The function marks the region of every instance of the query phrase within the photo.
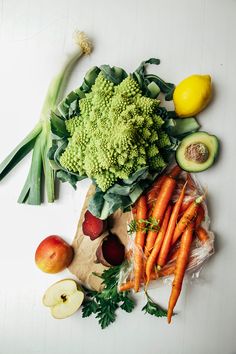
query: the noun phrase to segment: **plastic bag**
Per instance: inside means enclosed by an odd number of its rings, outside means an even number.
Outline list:
[[[203,243],[195,235],[192,242],[188,265],[186,271],[188,273],[194,278],[198,277],[203,265],[214,252],[214,233],[210,229],[210,220],[205,196],[204,200],[201,204],[204,210],[204,218],[200,225],[202,227],[207,231],[208,239]],[[207,194],[197,179],[195,175],[182,171],[177,180],[177,185],[173,194],[171,201],[175,203],[186,180],[188,181],[182,206],[186,208],[194,200],[202,195],[206,195]],[[143,257],[145,258],[142,250],[138,249],[134,242],[135,237],[135,233],[131,233],[127,247],[128,260],[121,270],[119,280],[119,288],[123,284],[131,284],[130,289],[132,286],[132,282],[134,271],[134,251],[142,252]],[[173,258],[168,261],[158,274],[158,278],[161,278],[168,282],[174,273],[176,258]],[[152,201],[152,197],[155,193],[149,193],[156,188],[156,196],[160,189],[160,185],[158,185],[158,181],[163,177],[159,176],[150,189],[146,194],[149,208],[150,211],[155,198]],[[180,241],[178,240],[171,250],[171,254],[175,254],[179,247]],[[173,164],[165,170],[163,174],[167,174],[173,168]],[[157,281],[153,281],[152,286],[157,283]]]

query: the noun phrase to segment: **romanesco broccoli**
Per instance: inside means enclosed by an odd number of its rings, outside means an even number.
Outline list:
[[[163,121],[155,112],[159,104],[158,100],[143,96],[137,82],[130,76],[123,80],[120,84],[116,86],[105,78],[101,72],[95,82],[90,93],[86,94],[86,97],[80,100],[80,116],[72,118],[66,121],[66,127],[71,136],[67,147],[59,159],[62,166],[70,171],[78,173],[81,175],[86,175],[96,181],[101,190],[105,191],[119,179],[126,179],[137,170],[148,165],[151,171],[158,171],[165,167],[165,163],[159,150],[171,144],[168,136],[161,128]]]

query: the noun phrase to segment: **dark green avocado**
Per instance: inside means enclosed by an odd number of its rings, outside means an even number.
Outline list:
[[[219,142],[216,136],[209,134],[205,132],[197,132],[189,135],[184,138],[181,142],[176,151],[176,160],[179,166],[184,170],[188,172],[198,172],[203,171],[207,169],[212,166],[218,153],[219,147]]]

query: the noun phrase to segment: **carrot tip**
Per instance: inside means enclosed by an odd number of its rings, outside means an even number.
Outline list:
[[[172,313],[172,311],[168,311],[167,316],[167,320],[169,324],[171,323]]]
[[[160,271],[162,268],[160,265],[157,265],[157,271]]]

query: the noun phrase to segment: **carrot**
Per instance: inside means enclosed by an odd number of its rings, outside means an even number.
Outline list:
[[[165,179],[161,187],[160,192],[158,196],[151,216],[158,221],[160,226],[166,209],[176,185],[176,180],[173,178],[176,177],[181,171],[181,169],[177,166],[175,166],[175,167]],[[146,242],[145,251],[145,255],[147,258],[150,254],[155,242],[157,235],[157,231],[150,230],[148,233]]]
[[[158,266],[159,268],[164,266],[171,244],[172,239],[176,224],[180,208],[182,204],[184,197],[187,182],[186,182],[183,187],[178,199],[174,206],[169,222],[166,232],[158,258]]]
[[[174,261],[172,264],[168,265],[168,264],[162,269],[158,272],[159,277],[162,277],[172,275],[174,272],[176,267],[176,263]]]
[[[151,273],[155,263],[157,257],[159,252],[162,245],[163,240],[165,236],[166,231],[168,224],[171,212],[171,206],[169,205],[166,210],[162,225],[159,231],[153,248],[150,255],[147,260],[146,266],[146,270],[147,284],[149,283]]]
[[[139,291],[140,281],[144,270],[143,267],[143,256],[142,251],[144,246],[145,240],[146,231],[143,230],[145,226],[145,224],[143,223],[139,223],[139,230],[137,230],[135,240],[134,261],[134,288],[137,293]],[[140,219],[146,219],[147,215],[147,203],[146,196],[142,195],[139,199],[137,203],[137,221],[139,222]]]
[[[202,206],[203,205],[199,205],[199,206],[195,222],[195,230],[197,230],[201,223],[204,218],[205,212]],[[176,260],[177,256],[179,252],[179,248],[175,248],[170,254],[169,252],[168,261],[168,262],[172,262],[172,261]],[[191,203],[186,203],[189,205],[193,202],[189,202]],[[182,205],[183,207],[183,204]]]
[[[154,182],[151,188],[147,193],[147,202],[148,204],[152,204],[156,199],[162,185],[166,177],[166,175],[163,175],[154,181]]]
[[[195,222],[195,229],[197,229],[201,224],[204,219],[205,215],[205,212],[202,206],[203,205],[199,205]]]
[[[175,274],[174,279],[172,285],[172,289],[169,301],[168,308],[167,318],[169,324],[171,321],[171,316],[172,318],[174,308],[176,304],[181,291],[184,276],[188,261],[189,257],[190,249],[192,241],[193,232],[194,224],[192,223],[191,222],[185,230],[182,236],[180,246],[180,251],[176,261],[176,268],[174,274]]]
[[[172,244],[174,244],[186,228],[191,221],[196,217],[199,205],[204,199],[206,195],[202,195],[194,200],[188,208],[180,219],[175,228],[172,240]]]
[[[204,244],[209,238],[207,231],[204,228],[200,226],[196,229],[197,238],[198,237],[202,244]]]
[[[176,260],[179,253],[179,250],[181,249],[177,248],[175,250],[171,252],[168,256],[168,262],[172,262]]]
[[[191,201],[185,202],[182,203],[180,210],[180,214],[184,212],[190,205],[192,203],[192,199]]]
[[[182,170],[178,165],[175,165],[175,166],[168,174],[169,177],[174,178],[178,177],[179,173],[180,174]]]
[[[150,280],[157,280],[158,278],[168,276],[173,274],[175,269],[175,263],[168,265],[162,269],[160,271],[158,274],[156,272],[152,272],[150,278]],[[132,280],[130,280],[120,286],[119,289],[119,291],[126,291],[132,289],[134,286],[134,281]]]
[[[119,289],[120,292],[127,291],[133,288],[134,286],[134,282],[135,281],[132,280],[128,281],[120,286]]]

